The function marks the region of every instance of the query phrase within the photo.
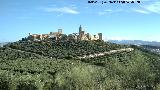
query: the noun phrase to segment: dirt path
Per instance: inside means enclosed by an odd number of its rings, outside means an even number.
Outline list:
[[[133,48],[124,48],[126,49],[113,50],[107,52],[99,53],[91,54],[89,55],[85,55],[81,57],[79,57],[79,59],[90,58],[92,58],[102,56],[109,54],[114,54],[112,53],[127,51],[125,52],[130,52],[134,50]]]

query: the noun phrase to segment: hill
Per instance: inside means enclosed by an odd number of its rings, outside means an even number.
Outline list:
[[[0,90],[76,90],[74,89],[83,90],[136,90],[134,89],[143,90],[160,90],[160,55],[152,52],[146,49],[132,45],[123,45],[115,44],[107,42],[99,41],[45,41],[37,42],[21,41],[10,43],[1,48],[0,47],[1,52],[0,53]],[[77,58],[80,57],[87,56],[104,53],[105,52],[106,54],[100,56],[88,58]],[[126,49],[130,47],[130,50]]]
[[[135,40],[109,40],[109,42],[120,44],[124,44],[129,45],[129,44],[136,45],[143,45],[156,46],[160,46],[160,42],[153,41],[149,41]]]
[[[159,53],[160,55],[160,47],[158,46],[145,45],[140,45],[145,49],[150,50],[152,52]]]
[[[11,42],[1,42],[0,45],[0,47],[2,47],[7,44]]]
[[[7,47],[18,50],[25,51],[38,54],[41,55],[51,58],[61,59],[66,58],[75,58],[79,56],[88,55],[96,53],[98,53],[113,50],[124,48],[126,47],[127,49],[127,45],[123,45],[113,44],[108,42],[106,43],[102,41],[62,41],[64,40],[58,41],[54,41],[50,40],[52,41],[32,41],[34,42],[26,41],[20,41],[8,44],[3,47]]]

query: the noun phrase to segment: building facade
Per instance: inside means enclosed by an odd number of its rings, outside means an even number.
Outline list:
[[[30,32],[28,38],[30,38],[30,40],[38,41],[43,40],[50,38],[56,40],[60,40],[60,39],[63,34],[62,29],[58,29],[58,32],[51,32],[48,34],[30,34]],[[97,35],[92,35],[89,33],[85,33],[85,32],[80,24],[79,28],[79,32],[77,33],[73,33],[72,35],[74,39],[77,40],[102,40],[102,33],[98,33]],[[69,34],[70,35],[71,37],[71,34]]]
[[[98,35],[90,35],[89,33],[85,34],[85,30],[84,32],[83,29],[81,25],[80,24],[79,31],[79,39],[82,40],[102,40],[102,33],[98,33]]]
[[[30,34],[30,32],[28,38],[32,40],[37,41],[44,40],[50,38],[55,38],[53,39],[58,40],[62,34],[62,29],[58,29],[58,32],[51,32],[48,34]]]

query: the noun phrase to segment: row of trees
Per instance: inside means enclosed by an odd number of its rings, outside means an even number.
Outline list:
[[[107,51],[115,49],[125,48],[128,46],[114,44],[107,42],[108,43],[101,41],[71,41],[73,40],[69,41],[61,40],[63,41],[48,41],[50,42],[43,41],[37,42],[21,41],[12,43],[5,46],[6,47],[11,47],[9,48],[25,51],[34,53],[38,53],[37,54],[49,57],[59,58],[63,59],[62,58],[74,57],[76,58],[78,56],[87,55],[91,54],[96,53]]]
[[[17,90],[30,90],[28,89],[35,90],[70,90],[80,89],[99,90],[132,90],[136,89],[141,90],[159,90],[160,88],[160,57],[156,56],[150,54],[136,49],[135,51],[128,53],[124,52],[119,55],[118,53],[116,54],[110,55],[104,58],[99,58],[94,59],[96,62],[93,63],[92,59],[87,63],[82,62],[78,60],[68,60],[62,59],[64,60],[42,59],[25,59],[9,60],[3,61],[5,60],[0,59],[1,63],[0,64],[0,82],[1,88],[9,88],[9,90],[16,90],[12,88],[20,88]],[[97,65],[97,59],[98,61],[104,65]]]
[[[124,46],[115,44],[96,41],[89,42],[87,41],[63,41],[57,42],[53,41],[49,42],[30,42],[27,41],[23,42],[17,42],[6,45],[4,48],[0,48],[1,52],[0,53],[0,90],[76,90],[74,89],[83,90],[160,90],[160,56],[158,55],[136,46],[130,46],[136,50],[129,52],[125,52],[117,53],[100,57],[88,59],[83,59],[82,61],[69,57],[75,57],[79,55],[84,55],[88,53],[94,53],[101,52],[114,49],[125,48],[129,46]],[[63,59],[53,59],[55,58],[49,59],[45,57],[53,57],[51,56],[59,58],[63,56]],[[28,57],[37,57],[32,59]]]
[[[0,58],[4,60],[15,60],[19,58],[28,59],[37,59],[44,58],[44,57],[35,53],[28,52],[14,49],[5,47],[0,47]]]

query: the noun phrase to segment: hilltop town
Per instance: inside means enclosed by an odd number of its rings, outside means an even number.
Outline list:
[[[63,34],[62,29],[58,29],[58,32],[51,32],[48,34],[30,34],[29,32],[29,36],[26,38],[29,40],[36,41],[47,40],[45,39],[59,40],[63,38],[66,40],[72,40],[70,39],[79,40],[89,40],[87,41],[94,40],[102,40],[102,33],[98,33],[97,35],[92,35],[89,33],[85,33],[85,32],[80,24],[79,28],[79,32],[77,33],[73,33],[68,35],[68,36],[65,34]]]

